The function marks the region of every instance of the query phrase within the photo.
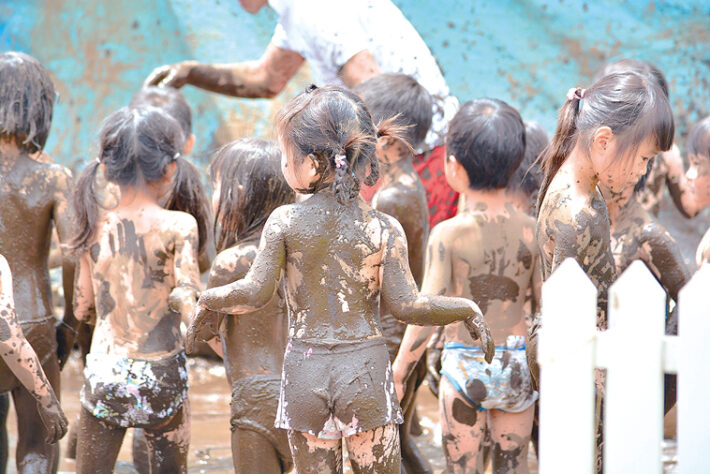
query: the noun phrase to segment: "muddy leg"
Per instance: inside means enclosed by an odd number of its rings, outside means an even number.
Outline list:
[[[102,422],[82,407],[81,411],[77,447],[77,474],[108,474],[113,472],[116,461],[126,429],[124,428],[110,426]]]
[[[69,431],[67,435],[67,449],[65,457],[69,459],[76,459],[77,446],[78,440],[78,433],[80,422],[80,414],[77,414],[75,421],[72,423],[70,425]]]
[[[9,393],[2,393],[0,396],[0,474],[6,474],[9,451],[8,436],[6,424],[9,407]]]
[[[404,423],[399,426],[399,434],[400,438],[403,469],[402,471],[411,474],[428,473],[433,471],[428,462],[418,449],[411,435],[412,431],[411,428],[416,406],[416,391],[425,377],[427,372],[426,361],[421,359],[409,379],[406,386],[406,392],[403,397],[407,404],[404,408]]]
[[[483,457],[478,455],[480,447],[485,438],[487,419],[486,411],[478,411],[477,407],[472,407],[458,392],[445,377],[441,377],[439,391],[440,419],[442,431],[442,442],[447,462],[447,472],[454,474],[462,473],[483,472]]]
[[[166,424],[157,429],[144,429],[145,437],[148,445],[151,473],[164,473],[168,474],[181,473],[187,473],[187,460],[190,438],[190,425],[189,404],[187,398],[178,413]]]
[[[398,427],[394,423],[371,430],[362,432],[346,438],[352,469],[355,474],[365,473],[390,474],[399,474],[401,470],[401,459]]]
[[[13,399],[16,409],[18,424],[18,439],[16,453],[16,461],[18,472],[57,472],[59,458],[59,444],[50,445],[45,443],[46,431],[37,410],[36,401],[24,387],[20,386],[12,390]],[[47,378],[59,399],[60,389],[60,372],[57,357],[55,356],[42,366]]]
[[[232,455],[235,473],[240,474],[248,474],[257,472],[267,474],[279,474],[283,472],[279,457],[274,447],[268,439],[255,431],[239,429],[235,429],[231,434]]]
[[[498,410],[491,410],[489,414],[489,427],[493,444],[492,451],[493,473],[515,473],[528,474],[527,457],[534,415],[534,404],[524,411],[519,413],[509,413]]]
[[[149,450],[144,430],[137,428],[133,432],[132,453],[133,463],[134,467],[139,474],[150,474],[150,463]]]
[[[321,439],[307,433],[290,430],[288,432],[289,444],[293,459],[296,472],[301,473],[321,472],[342,473],[343,469],[342,464],[342,447],[341,440],[331,440]]]

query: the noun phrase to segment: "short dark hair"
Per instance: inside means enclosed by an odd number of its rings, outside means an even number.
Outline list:
[[[409,75],[397,73],[381,74],[361,83],[354,88],[354,92],[360,96],[370,112],[375,123],[380,123],[395,116],[395,124],[405,127],[404,136],[413,147],[419,146],[424,140],[431,126],[433,113],[432,108],[432,98],[428,91]]]
[[[520,165],[511,178],[508,187],[513,190],[519,191],[530,197],[535,197],[540,187],[543,177],[543,173],[538,159],[550,142],[549,136],[543,127],[538,122],[525,122],[525,133],[526,141],[524,157]]]
[[[183,132],[186,141],[192,133],[192,119],[190,107],[183,95],[178,89],[171,87],[163,87],[149,86],[143,88],[134,94],[129,105],[130,107],[147,106],[151,106],[161,108],[177,121]]]
[[[525,128],[518,111],[504,102],[496,99],[482,98],[465,103],[450,122],[446,140],[447,155],[454,155],[467,172],[471,188],[483,190],[506,188],[511,177],[522,161],[525,150]]]
[[[53,108],[56,96],[53,82],[48,72],[38,60],[26,54],[18,52],[5,52],[0,55],[0,137],[11,139],[22,151],[33,153],[43,150],[50,131],[53,113]]]

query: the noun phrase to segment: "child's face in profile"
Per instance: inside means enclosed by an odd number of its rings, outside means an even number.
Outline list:
[[[593,165],[599,177],[600,183],[615,193],[621,192],[629,187],[633,187],[646,172],[649,160],[657,153],[655,138],[647,137],[636,149],[627,152],[625,156],[619,156],[617,152],[618,142],[614,137],[608,142],[605,151],[604,149],[595,157],[593,152],[592,160]]]
[[[282,152],[281,161],[281,168],[285,179],[290,187],[297,192],[302,192],[306,189],[309,189],[316,175],[316,169],[313,160],[308,157],[295,157],[291,147],[287,146],[279,136],[279,144]]]
[[[690,186],[691,190],[697,202],[702,203],[710,202],[710,157],[706,157],[701,155],[689,154],[689,167],[686,173],[686,177]]]

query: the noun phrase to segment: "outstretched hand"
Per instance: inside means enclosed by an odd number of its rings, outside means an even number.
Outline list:
[[[494,341],[491,335],[487,324],[480,310],[477,310],[475,315],[465,320],[465,324],[473,340],[480,339],[481,348],[485,355],[485,359],[487,363],[491,363],[493,359],[495,351]]]
[[[55,396],[52,393],[52,400],[48,406],[44,406],[41,402],[37,402],[38,413],[47,431],[47,435],[45,439],[46,443],[50,444],[54,444],[64,437],[67,431],[68,421]]]
[[[180,88],[186,84],[191,65],[186,62],[183,62],[174,64],[161,66],[153,70],[146,80],[144,82],[143,86],[146,87],[151,86]]]

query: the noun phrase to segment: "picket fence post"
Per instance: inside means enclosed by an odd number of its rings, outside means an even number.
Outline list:
[[[677,348],[678,374],[678,471],[683,474],[706,472],[710,469],[707,452],[710,439],[710,369],[707,353],[710,334],[710,265],[704,265],[679,293],[679,343]]]
[[[597,348],[598,366],[606,368],[606,394],[604,402],[604,471],[610,473],[662,473],[663,405],[663,341],[665,326],[665,292],[643,262],[637,260],[631,264],[611,287],[609,294],[608,329],[599,335]]]
[[[591,473],[593,469],[594,449],[594,386],[593,375],[597,290],[574,259],[568,258],[555,271],[542,286],[542,326],[539,331],[538,350],[538,360],[541,367],[540,386],[543,391],[540,398],[540,443],[539,468],[541,473]]]

